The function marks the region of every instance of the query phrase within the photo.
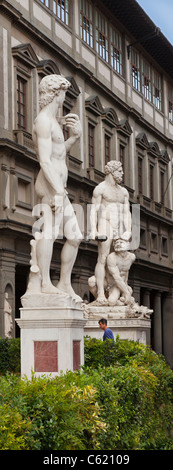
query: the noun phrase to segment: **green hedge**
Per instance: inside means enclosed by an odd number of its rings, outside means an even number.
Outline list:
[[[5,339],[0,338],[0,374],[5,374],[7,371],[15,373],[19,373],[20,371],[20,338],[12,339],[5,338]]]
[[[173,424],[173,373],[162,357],[158,356],[152,351],[143,345],[130,341],[122,341],[118,339],[113,346],[110,341],[103,342],[98,340],[85,339],[86,364],[82,371],[70,372],[57,378],[45,377],[36,379],[34,375],[31,381],[20,379],[18,375],[8,373],[0,378],[0,449],[59,450],[82,450],[86,449],[123,450],[137,449],[142,450],[158,449],[173,450],[172,428]],[[112,360],[112,364],[108,365]]]

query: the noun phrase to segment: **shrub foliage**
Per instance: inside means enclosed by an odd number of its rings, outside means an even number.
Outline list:
[[[81,371],[69,372],[56,378],[46,377],[37,378],[33,375],[32,380],[21,380],[18,375],[8,373],[0,378],[0,449],[10,449],[15,450],[22,449],[37,450],[41,449],[62,450],[74,450],[103,449],[107,450],[132,449],[146,450],[155,449],[173,449],[172,429],[173,425],[173,373],[162,356],[158,356],[148,348],[132,341],[121,341],[117,338],[114,346],[110,340],[105,342],[87,338],[85,342],[85,366]]]
[[[6,338],[4,339],[0,338],[0,374],[3,374],[7,372],[7,371],[17,373],[21,372],[20,371],[20,338],[10,339]]]

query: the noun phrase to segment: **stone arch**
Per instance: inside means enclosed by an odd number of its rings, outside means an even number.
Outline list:
[[[155,154],[160,155],[160,150],[157,142],[149,142],[150,150],[154,152]]]
[[[44,60],[40,61],[37,67],[38,72],[42,77],[47,75],[54,74],[60,75],[60,71],[58,65],[51,59],[46,59],[48,60]]]
[[[6,292],[8,295],[9,302],[12,301],[13,301],[14,290],[12,284],[9,282],[8,282],[5,287],[4,292],[4,296]]]
[[[104,109],[103,120],[107,124],[111,127],[116,127],[116,126],[118,123],[119,122],[117,114],[114,108],[110,107],[108,107]]]
[[[14,335],[14,319],[13,302],[13,288],[11,284],[12,283],[7,283],[5,287],[4,296],[4,315],[3,322],[4,336],[10,338]]]

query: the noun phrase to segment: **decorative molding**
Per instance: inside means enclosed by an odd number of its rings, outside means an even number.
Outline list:
[[[8,1],[4,0],[0,0],[0,10],[7,14],[13,21],[17,21],[22,19],[23,14],[13,6]]]
[[[106,108],[104,108],[102,120],[110,127],[116,127],[119,122],[117,114],[114,108],[108,107]]]
[[[128,121],[129,120],[125,118],[120,121],[119,122],[117,125],[117,130],[122,134],[128,137],[132,134],[133,131],[132,130],[130,125]]]
[[[25,329],[42,329],[47,328],[45,329],[60,328],[82,328],[86,325],[86,320],[84,319],[55,319],[49,319],[51,318],[46,319],[42,319],[38,318],[29,320],[30,319],[23,319],[17,318],[16,321],[20,328]]]
[[[71,83],[71,88],[70,86],[66,92],[66,95],[73,99],[75,99],[79,96],[80,92],[79,88],[74,78],[72,77],[74,76],[69,76],[65,78]]]
[[[105,175],[104,174],[104,173],[97,169],[93,167],[89,167],[88,169],[87,167],[87,174],[89,178],[90,179],[96,183],[99,183],[103,181]]]
[[[69,154],[67,156],[67,161],[68,167],[72,168],[79,171],[81,170],[82,161],[75,157]]]
[[[157,142],[152,142],[154,141],[150,142],[149,143],[149,150],[148,150],[150,154],[155,155],[153,156],[159,157],[161,155],[160,152],[159,146],[158,146]]]
[[[97,116],[99,116],[103,114],[104,110],[100,100],[98,96],[97,95],[93,95],[91,96],[90,96],[86,99],[85,104],[86,109],[87,109]]]
[[[149,144],[146,134],[143,132],[142,132],[138,134],[136,138],[136,144],[142,148],[143,149],[147,149],[149,148]]]
[[[13,131],[13,135],[14,133],[16,143],[28,148],[34,151],[34,144],[32,138],[32,134],[31,134],[24,130],[18,129],[17,129]]]
[[[168,153],[166,149],[164,150],[163,150],[160,152],[159,161],[163,161],[161,162],[168,164],[170,161],[171,160]]]
[[[13,47],[12,49],[12,53],[13,57],[14,57],[22,62],[28,67],[33,68],[37,66],[39,62],[37,55],[36,55],[34,50],[30,43],[25,43],[27,44],[23,44]]]
[[[9,139],[4,138],[0,138],[0,153],[4,152],[4,151],[11,155],[12,151],[14,153],[15,151],[15,155],[23,161],[24,158],[28,158],[37,163],[35,164],[38,164],[38,160],[36,156],[35,151],[27,146],[27,147]],[[31,134],[28,135],[31,136]]]
[[[37,67],[38,73],[44,76],[52,74],[60,74],[60,71],[58,66],[53,60],[49,59],[45,60],[43,60],[38,63]]]

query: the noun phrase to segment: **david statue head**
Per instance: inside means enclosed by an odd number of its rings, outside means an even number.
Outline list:
[[[52,75],[45,76],[41,81],[39,87],[39,102],[40,110],[42,109],[56,99],[59,108],[61,108],[65,98],[65,93],[67,90],[71,85],[71,84],[66,78],[61,75],[52,74]]]

